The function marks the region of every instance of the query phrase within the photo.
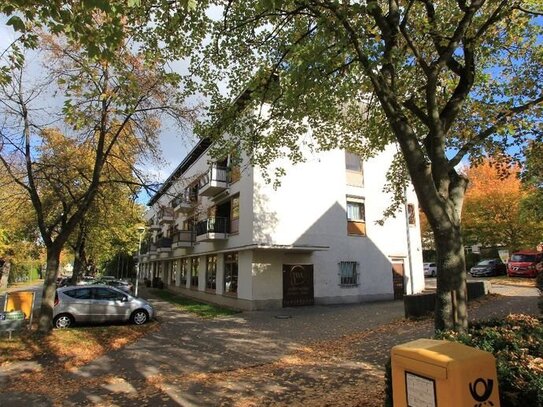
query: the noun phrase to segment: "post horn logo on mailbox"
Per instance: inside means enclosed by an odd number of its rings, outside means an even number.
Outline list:
[[[477,403],[473,407],[481,407],[487,405],[493,406],[495,404],[491,401],[486,402],[492,394],[493,388],[493,379],[488,379],[479,378],[473,382],[469,384],[470,394]]]

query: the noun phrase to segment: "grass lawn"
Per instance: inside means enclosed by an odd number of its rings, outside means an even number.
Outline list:
[[[211,304],[199,302],[193,299],[180,296],[165,290],[154,289],[149,291],[152,295],[164,300],[174,305],[181,310],[192,313],[203,318],[210,319],[223,316],[227,316],[239,313],[239,311]]]

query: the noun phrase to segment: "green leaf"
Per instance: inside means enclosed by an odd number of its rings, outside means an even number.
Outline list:
[[[22,32],[26,32],[26,28],[25,24],[21,18],[17,16],[13,16],[9,18],[5,25],[12,26],[14,30]]]

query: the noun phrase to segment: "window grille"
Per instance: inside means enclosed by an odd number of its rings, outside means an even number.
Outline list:
[[[357,262],[349,261],[343,261],[339,263],[340,286],[355,286],[359,285],[359,281],[358,264]]]

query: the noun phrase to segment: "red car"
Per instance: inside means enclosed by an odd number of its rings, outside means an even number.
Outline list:
[[[518,276],[523,277],[536,277],[538,273],[538,264],[542,262],[543,258],[543,254],[541,252],[527,251],[520,251],[512,254],[507,265],[507,275],[510,277]]]

